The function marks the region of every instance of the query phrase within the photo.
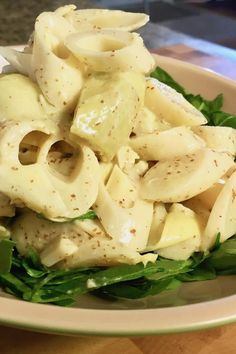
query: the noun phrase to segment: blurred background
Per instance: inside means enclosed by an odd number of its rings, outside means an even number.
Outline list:
[[[230,48],[236,48],[236,0],[213,0],[209,1],[205,0],[147,0],[72,0],[71,2],[75,4],[79,8],[102,8],[119,9],[137,12],[147,12],[150,16],[151,22],[141,31],[147,46],[150,48],[157,48],[175,44],[179,42],[184,43],[186,39],[191,37],[201,39],[226,46]],[[16,1],[8,0],[0,0],[0,45],[8,45],[25,43],[33,29],[33,25],[35,18],[41,11],[52,10],[60,6],[71,3],[64,0],[20,0]]]

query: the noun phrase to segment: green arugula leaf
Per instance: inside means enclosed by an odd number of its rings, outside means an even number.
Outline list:
[[[149,280],[155,280],[155,281],[170,277],[171,276],[176,276],[182,273],[185,273],[190,271],[194,269],[192,268],[193,264],[193,260],[189,259],[185,261],[181,261],[171,260],[160,258],[157,262],[159,266],[159,268],[154,274],[148,275],[145,277]]]
[[[42,214],[37,214],[37,216],[38,218],[46,220],[50,222],[57,223],[71,223],[77,220],[85,220],[89,219],[92,220],[97,218],[97,217],[96,213],[92,210],[90,210],[84,214],[81,215],[74,218],[70,218],[66,220],[60,221],[56,221],[48,219]]]
[[[221,235],[219,231],[216,235],[216,238],[214,244],[211,249],[211,252],[216,250],[220,247],[221,243],[220,241]]]
[[[139,278],[156,272],[159,268],[158,262],[152,263],[150,262],[145,266],[141,263],[134,265],[125,265],[115,266],[102,270],[100,270],[90,275],[83,276],[78,283],[78,279],[73,279],[58,286],[57,291],[65,292],[69,291],[73,294],[83,294],[90,291],[109,285]]]
[[[211,265],[217,272],[226,271],[233,270],[231,269],[236,269],[236,237],[232,237],[226,241],[221,244],[219,248],[213,251],[207,261],[207,264]]]
[[[141,263],[134,265],[127,265],[115,266],[99,272],[95,273],[92,278],[94,284],[94,288],[97,288],[109,285],[114,283],[137,279],[143,277],[148,280],[158,280],[166,278],[180,273],[189,271],[191,268],[192,262],[191,260],[185,261],[173,261],[161,259],[153,263],[150,262],[145,266]]]
[[[141,282],[126,282],[122,283],[118,286],[115,284],[104,287],[100,289],[94,294],[101,295],[111,297],[120,298],[135,299],[144,298],[144,297],[156,295],[163,291],[168,290],[172,290],[177,287],[181,284],[181,282],[171,277],[170,277],[157,281],[149,281],[145,279]]]
[[[15,243],[12,241],[7,239],[3,239],[1,240],[0,241],[0,274],[4,274],[9,272],[11,268],[12,262],[12,254]]]
[[[210,105],[210,109],[213,113],[214,112],[220,111],[223,105],[224,97],[223,99],[223,94],[219,94],[214,100],[210,101],[208,101]]]
[[[27,255],[21,260],[21,265],[25,270],[30,277],[35,278],[39,278],[49,273],[48,269],[41,264],[39,255],[38,254],[34,249],[30,248],[29,247]]]
[[[184,88],[173,79],[166,71],[161,68],[157,66],[155,70],[149,75],[154,78],[155,78],[160,81],[171,87],[177,91],[178,92],[183,94],[183,95],[187,94]]]
[[[46,274],[49,272],[46,270],[40,270],[33,268],[31,264],[30,264],[26,258],[25,257],[22,261],[22,266],[26,271],[29,276],[33,278],[40,278]]]
[[[213,267],[201,266],[188,273],[181,274],[177,276],[177,279],[183,282],[202,281],[207,280],[211,280],[216,278],[216,272],[214,268]]]
[[[73,303],[78,295],[81,295],[99,288],[103,288],[118,283],[119,286],[125,282],[136,281],[132,286],[136,286],[138,282],[142,279],[142,291],[135,293],[144,296],[155,294],[165,289],[174,284],[181,283],[176,279],[174,280],[173,276],[191,270],[192,261],[179,261],[159,260],[154,263],[149,262],[145,267],[142,263],[134,265],[124,265],[111,267],[106,269],[99,267],[89,267],[79,268],[75,270],[52,270],[46,269],[37,263],[32,265],[32,256],[35,260],[35,254],[31,252],[31,258],[24,258],[14,255],[17,259],[16,266],[13,264],[12,272],[6,275],[10,278],[0,278],[1,285],[9,292],[28,301],[44,303],[54,303],[60,305],[68,305]],[[19,268],[19,262],[21,262],[21,266]],[[31,259],[31,263],[29,263],[29,259]]]
[[[218,112],[214,112],[214,115],[212,119],[215,126],[222,126],[231,127],[235,129],[236,129],[236,116],[225,112],[219,111]]]
[[[5,274],[0,274],[0,284],[7,292],[25,300],[40,303],[51,303],[62,306],[69,306],[73,304],[78,296],[90,292],[96,295],[111,299],[118,298],[136,299],[159,294],[161,291],[174,289],[179,286],[181,282],[200,281],[214,279],[217,274],[236,274],[236,236],[219,245],[216,241],[217,247],[212,252],[200,253],[196,253],[189,259],[185,261],[177,261],[165,259],[160,257],[155,263],[149,262],[145,267],[143,264],[114,266],[109,268],[95,267],[83,267],[71,270],[60,270],[48,269],[41,265],[37,254],[34,250],[30,250],[26,258],[20,257],[14,249],[12,264],[10,272]],[[218,234],[216,239],[219,240]]]
[[[10,289],[12,294],[16,295],[18,297],[25,299],[25,294],[27,294],[32,291],[31,290],[25,283],[11,273],[6,273],[8,274],[1,274],[0,277],[1,286],[6,289]]]
[[[98,218],[97,217],[96,213],[93,210],[89,210],[88,212],[80,216],[77,216],[79,217],[73,219],[73,221],[78,220],[94,219]]]

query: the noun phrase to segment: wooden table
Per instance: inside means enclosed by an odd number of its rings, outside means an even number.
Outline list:
[[[41,334],[0,327],[0,353],[3,354],[236,354],[236,325],[232,326],[233,325],[211,330],[184,334],[133,338],[112,338],[82,337],[78,338]]]
[[[220,328],[191,333],[161,336],[157,336],[130,338],[111,338],[83,337],[76,338],[34,333],[30,332],[2,327],[0,327],[0,354],[104,354],[203,354],[236,354],[236,325],[229,325]],[[236,79],[236,56],[234,52],[232,57],[224,55],[224,50],[214,53],[214,55],[207,53],[206,48],[201,49],[201,44],[194,48],[181,44],[170,47],[159,49],[155,51],[160,54],[170,56],[209,68],[218,72],[231,78]]]

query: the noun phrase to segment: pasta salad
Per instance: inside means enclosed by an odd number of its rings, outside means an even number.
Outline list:
[[[236,219],[236,170],[234,161],[236,152],[235,116],[221,111],[223,100],[222,94],[211,101],[187,92],[167,73],[159,67],[151,53],[147,50],[140,35],[134,31],[148,22],[148,15],[99,9],[77,10],[74,5],[68,5],[51,12],[44,12],[36,19],[34,31],[27,45],[22,52],[0,46],[0,53],[9,63],[0,76],[0,284],[6,291],[29,301],[53,303],[66,306],[72,304],[77,295],[92,291],[99,295],[132,298],[143,297],[173,288],[183,281],[212,279],[220,272],[231,274],[236,267],[236,258],[229,250],[235,247]]]

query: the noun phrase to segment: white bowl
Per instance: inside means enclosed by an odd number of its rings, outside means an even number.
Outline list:
[[[78,299],[77,307],[69,308],[29,303],[11,298],[7,294],[1,293],[0,302],[0,323],[12,326],[47,332],[69,334],[122,335],[140,335],[164,333],[169,333],[207,328],[236,321],[236,276],[220,277],[215,280],[202,282],[188,283],[183,284],[178,290],[166,292],[146,299],[138,300],[120,300],[116,302],[105,301],[88,295]],[[156,56],[157,64],[169,73],[190,92],[199,93],[209,99],[215,97],[218,93],[223,93],[225,100],[224,109],[232,113],[236,113],[235,99],[236,95],[236,86],[235,82],[191,64],[173,59],[160,56]]]

